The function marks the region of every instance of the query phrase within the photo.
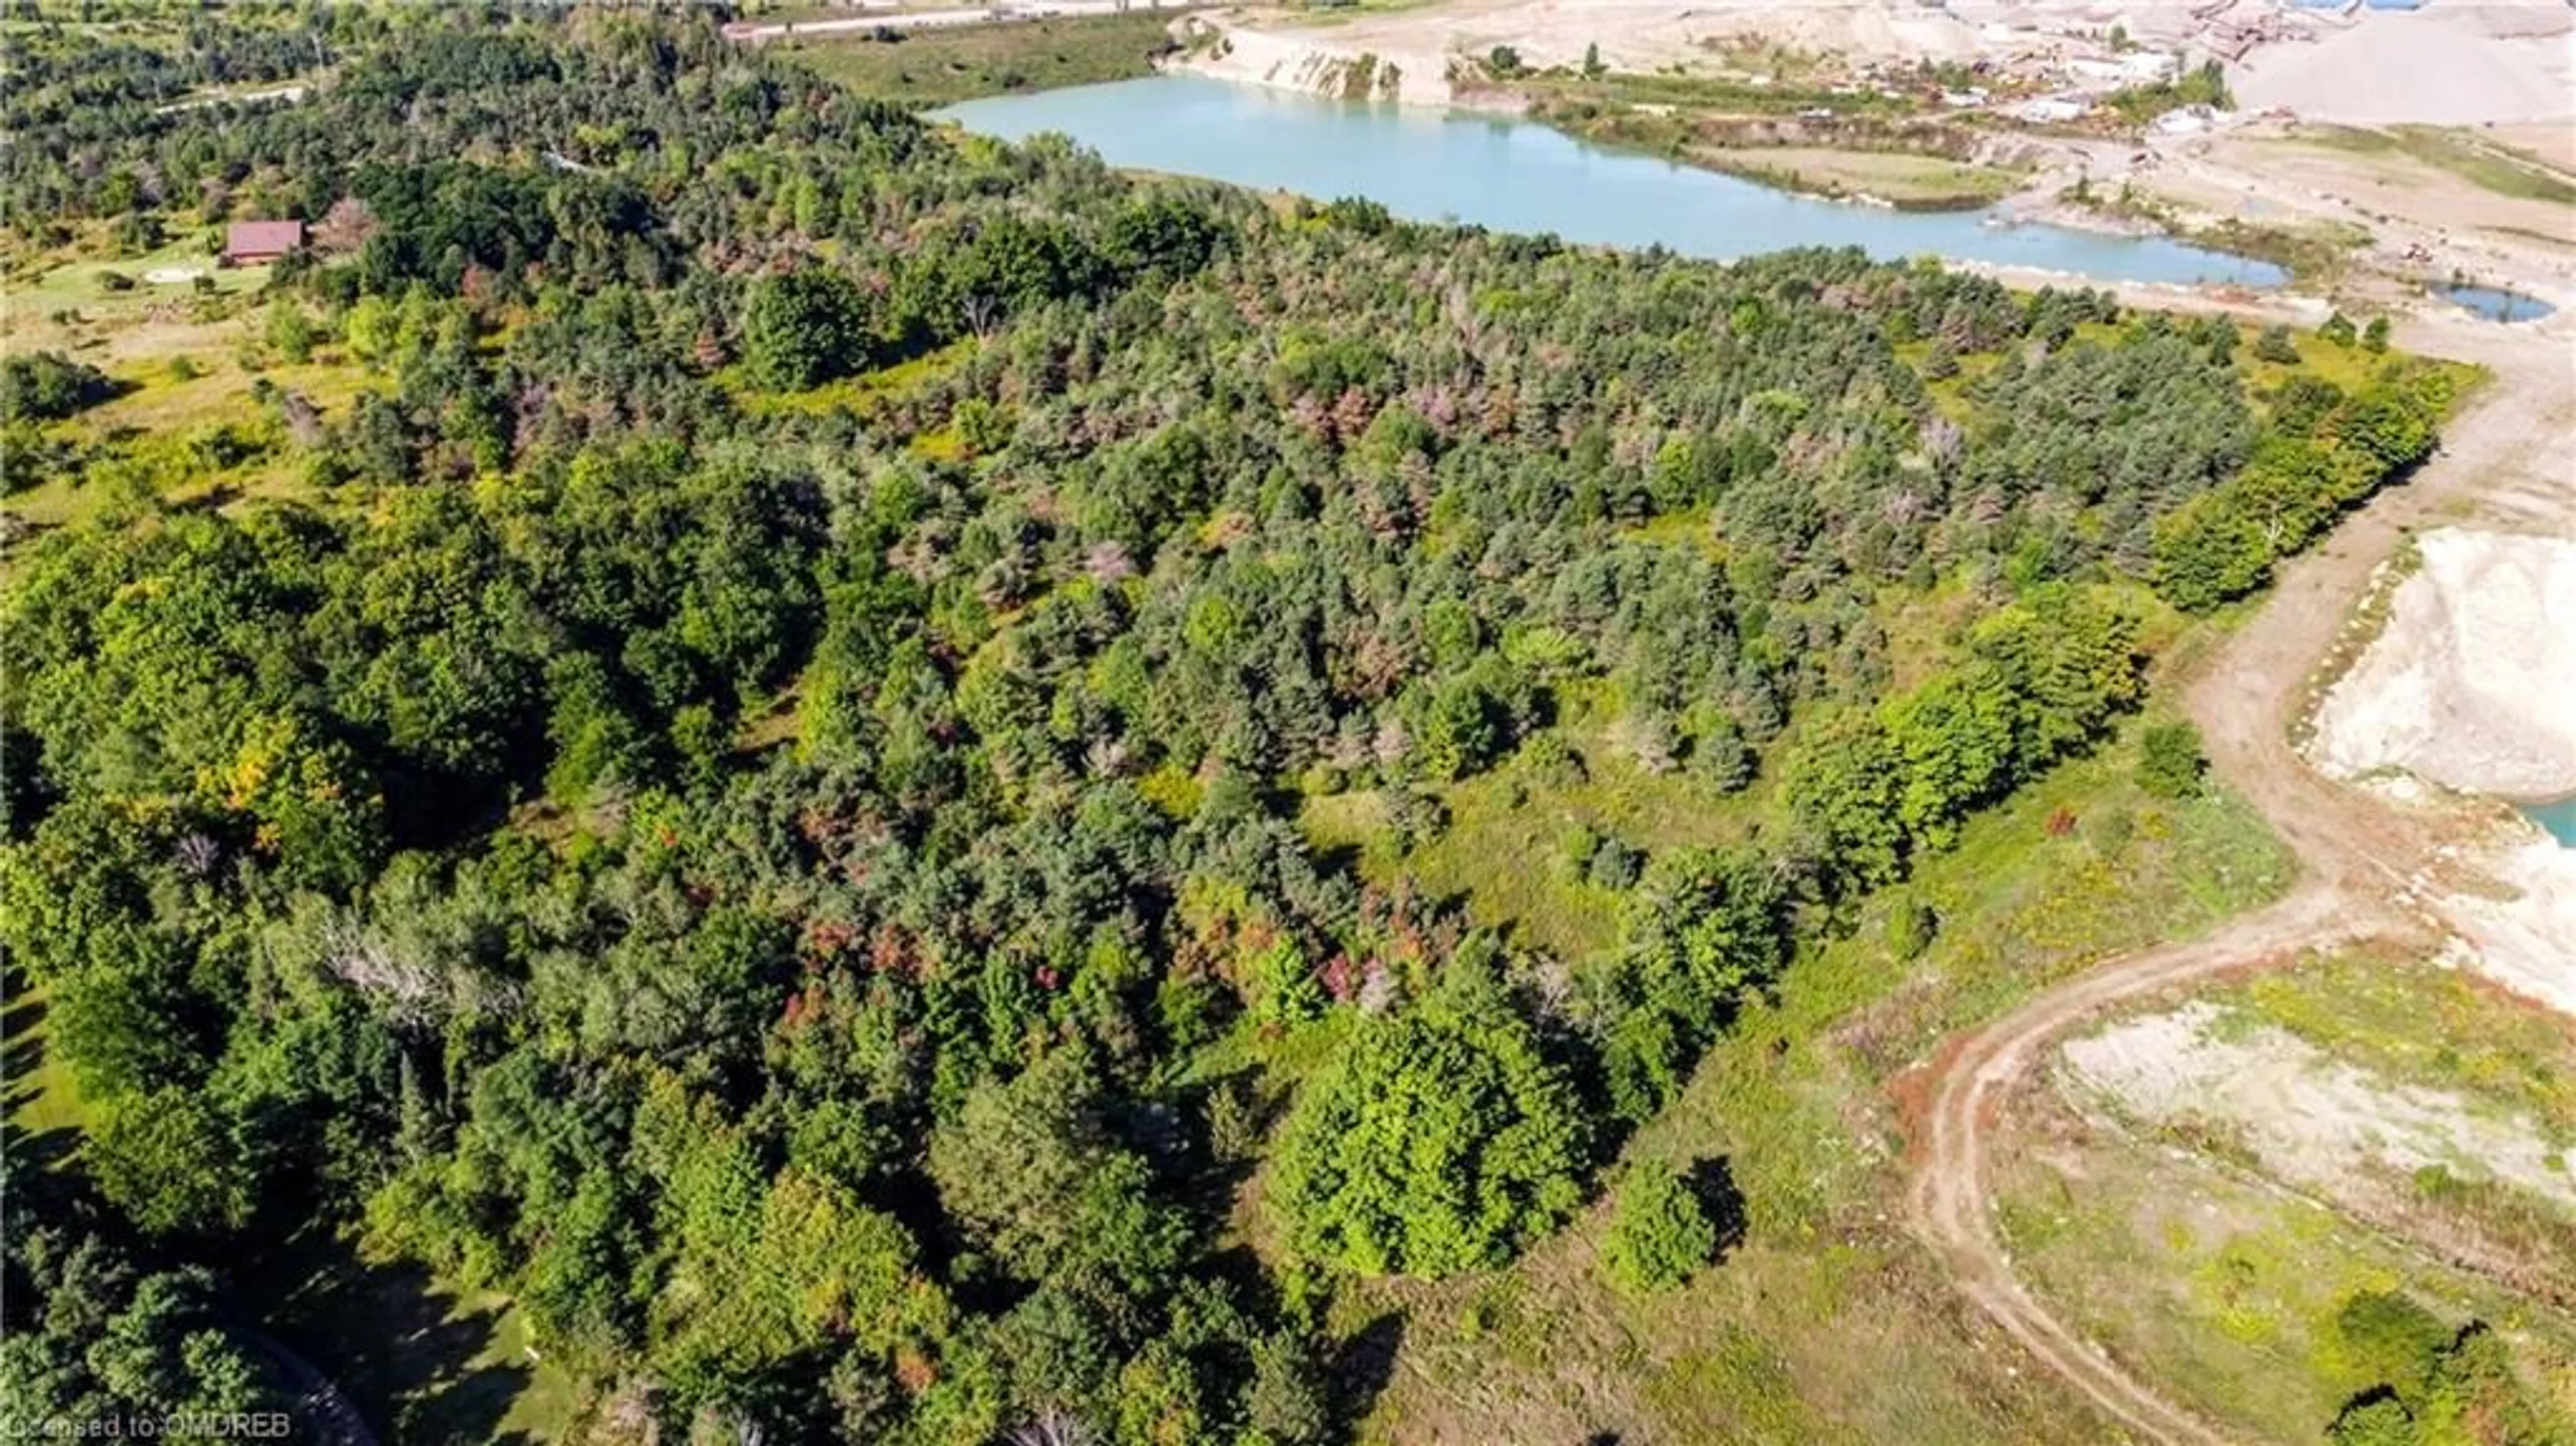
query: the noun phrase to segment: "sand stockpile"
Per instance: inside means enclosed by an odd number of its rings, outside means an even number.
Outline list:
[[[2576,541],[2449,528],[2418,538],[2423,567],[2395,589],[2385,630],[2320,704],[2310,754],[2328,773],[2348,778],[2394,767],[2462,792],[2536,799],[2576,793]]]
[[[2304,117],[2372,124],[2401,123],[2461,124],[2576,119],[2576,16],[2560,0],[2489,0],[2465,7],[2435,4],[2416,12],[2361,12],[2349,25],[2311,40],[2285,40],[2257,46],[2229,76],[2239,106],[2251,109],[2283,106]]]

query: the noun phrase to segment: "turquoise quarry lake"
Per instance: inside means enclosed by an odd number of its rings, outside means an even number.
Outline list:
[[[2522,805],[2522,810],[2567,848],[2576,849],[2576,797],[2551,803]]]
[[[1322,198],[1365,197],[1408,219],[1474,224],[1500,231],[1553,234],[1572,242],[1635,248],[1659,245],[1682,254],[1719,260],[1796,246],[1857,246],[1884,260],[1927,255],[2062,272],[2102,281],[2279,285],[2279,268],[2158,238],[2126,238],[2048,226],[1994,224],[1984,212],[1912,213],[1808,198],[1652,157],[1597,147],[1536,123],[1388,105],[1367,105],[1183,74],[968,101],[936,113],[976,133],[1012,140],[1059,132],[1116,164]]]

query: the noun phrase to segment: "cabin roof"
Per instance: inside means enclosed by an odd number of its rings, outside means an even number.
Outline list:
[[[280,254],[301,246],[305,238],[305,223],[297,220],[249,221],[232,223],[227,229],[225,253],[232,256]]]

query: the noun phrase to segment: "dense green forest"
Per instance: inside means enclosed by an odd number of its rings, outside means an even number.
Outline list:
[[[10,491],[74,498],[71,521],[13,530],[5,598],[6,946],[88,1108],[76,1162],[11,1184],[5,1392],[30,1417],[242,1405],[283,1385],[223,1324],[227,1265],[319,1222],[519,1304],[543,1353],[592,1387],[594,1435],[699,1439],[1325,1443],[1363,1406],[1323,1321],[1346,1280],[1492,1268],[1567,1221],[1741,1007],[1988,804],[2107,735],[2181,615],[2221,607],[2430,448],[2451,374],[2351,347],[2339,381],[2256,356],[2236,327],[1823,251],[1715,265],[1393,222],[1373,204],[1285,205],[1180,181],[1126,179],[1065,144],[971,140],[719,40],[713,17],[279,9],[238,17],[225,76],[270,79],[329,52],[301,103],[155,109],[185,77],[149,46],[15,21],[0,169],[14,254],[145,246],[234,218],[301,216],[314,233],[259,289],[167,303],[254,324],[238,406],[193,431],[89,426],[146,368],[13,350],[5,385]],[[1410,877],[1471,780],[1542,790],[1615,765],[1724,826],[1691,848],[1589,834],[1509,868],[1575,875],[1610,944],[1571,952]],[[1621,1270],[1643,1284],[1686,1276],[1738,1228],[1720,1191],[1665,1178],[1620,1199]],[[2190,738],[2167,730],[2158,787],[2198,787]],[[172,496],[206,475],[268,479],[240,495]],[[1365,819],[1362,848],[1327,838],[1322,813]]]

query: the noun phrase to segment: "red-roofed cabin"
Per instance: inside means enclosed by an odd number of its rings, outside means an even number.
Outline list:
[[[226,266],[243,266],[269,263],[304,245],[306,238],[306,223],[297,220],[236,222],[228,227],[222,261]]]

